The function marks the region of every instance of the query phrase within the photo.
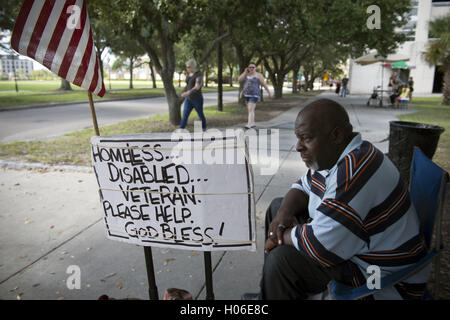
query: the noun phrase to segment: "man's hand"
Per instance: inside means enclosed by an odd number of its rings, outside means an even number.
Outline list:
[[[189,93],[187,90],[186,92],[182,92],[181,95],[182,97],[186,98],[189,94]]]
[[[283,244],[288,245],[293,245],[291,238],[291,234],[292,228],[296,227],[295,226],[290,228],[284,229],[284,230],[280,238],[277,239],[281,239],[281,241],[276,239],[272,235],[272,237],[269,236],[266,242],[265,247],[265,251],[267,255],[273,248]]]
[[[292,227],[296,225],[295,220],[291,217],[284,218],[282,212],[278,212],[277,216],[272,222],[269,227],[268,235],[265,247],[266,254],[275,247],[283,244],[283,235],[287,229]]]
[[[271,250],[277,246],[278,246],[277,242],[275,241],[277,240],[275,240],[270,237],[269,237],[266,242],[265,247],[265,253],[268,254]]]

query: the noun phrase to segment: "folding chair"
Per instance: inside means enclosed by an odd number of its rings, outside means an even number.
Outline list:
[[[409,93],[410,89],[408,88],[404,88],[402,91],[402,92],[398,98],[397,98],[399,102],[399,106],[400,108],[404,107],[406,108],[408,107],[409,99]]]
[[[447,172],[443,170],[422,153],[419,148],[414,147],[414,151],[410,174],[410,196],[413,204],[419,217],[421,228],[427,247],[430,248],[433,232],[434,229],[435,240],[433,246],[429,251],[426,256],[416,263],[400,271],[385,277],[381,279],[380,289],[369,289],[366,284],[356,288],[351,287],[335,281],[330,282],[329,287],[329,292],[332,299],[342,300],[359,299],[375,293],[392,286],[418,272],[434,260],[435,262],[435,277],[433,293],[433,298],[438,299],[439,288],[440,259],[443,247],[441,236],[441,227],[445,198],[446,186],[449,180],[449,176]],[[429,297],[427,290],[422,299]]]

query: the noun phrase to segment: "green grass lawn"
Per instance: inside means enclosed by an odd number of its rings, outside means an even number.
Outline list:
[[[74,132],[51,141],[27,141],[4,144],[0,144],[0,158],[14,161],[37,162],[55,165],[90,165],[90,138],[95,135],[94,130],[90,128]],[[150,118],[126,121],[100,128],[100,136],[109,135],[161,132],[173,132],[177,127],[171,124],[168,119],[168,114],[163,115],[157,115]],[[247,108],[236,103],[225,104],[222,112],[217,111],[217,106],[206,107],[204,111],[207,120],[208,128],[224,128],[247,122]],[[318,94],[319,92],[301,94],[288,94],[282,99],[268,99],[258,104],[258,111],[256,115],[256,121],[267,121],[298,104],[302,103]],[[193,131],[193,122],[199,118],[194,111],[189,118],[187,129]]]
[[[59,89],[61,82],[60,80],[17,80],[19,92],[15,93],[15,85],[14,81],[6,80],[0,80],[0,96],[14,94],[33,94],[38,93],[53,92]],[[113,80],[105,79],[104,82],[105,88],[108,90],[129,89],[129,80]],[[133,88],[153,88],[153,85],[152,81],[142,80],[133,80]],[[156,80],[157,88],[163,88],[163,84],[162,81]],[[72,85],[71,86],[73,90],[85,90],[77,86]],[[179,84],[178,80],[174,79],[174,86],[177,88]],[[228,90],[230,88],[228,84],[223,85],[224,90]],[[213,88],[217,85],[211,82],[207,85]],[[181,80],[181,87],[185,87],[185,82]],[[235,84],[233,89],[237,89],[237,84]]]
[[[60,85],[60,81],[33,81],[18,81],[19,91],[17,94],[14,90],[14,81],[0,81],[0,108],[5,107],[64,102],[81,101],[88,101],[87,91],[72,84],[73,91],[57,91]],[[107,92],[103,98],[93,95],[94,100],[99,99],[107,99],[124,98],[143,97],[164,96],[164,90],[160,82],[158,88],[153,89],[151,81],[145,81],[137,80],[133,82],[134,89],[128,89],[129,82],[125,80],[117,80],[111,81],[111,86],[112,90],[109,90],[109,81],[106,80],[105,85]],[[216,86],[215,87],[202,88],[203,92],[213,92],[217,90]],[[222,88],[225,90],[237,90],[239,87],[230,87],[226,85]],[[176,87],[177,92],[181,92],[184,87]]]
[[[399,120],[417,122],[435,125],[443,127],[446,130],[441,134],[436,152],[432,160],[446,170],[450,172],[450,106],[446,106],[442,105],[442,98],[414,98],[410,106],[418,111],[417,113],[407,114],[398,116]]]
[[[18,94],[27,94],[43,92],[50,91],[55,91],[59,89],[61,82],[60,80],[17,80],[19,90]],[[109,84],[111,84],[111,88],[112,90],[123,89],[129,89],[129,80],[111,80],[105,79],[104,83],[107,90],[109,90],[110,88]],[[0,81],[0,95],[8,94],[12,93],[16,94],[15,89],[15,85],[14,81],[11,81]],[[137,80],[133,80],[133,88],[152,88],[152,81]],[[75,85],[71,85],[73,90],[85,90]],[[157,80],[157,87],[163,88],[162,82]],[[178,82],[175,83],[178,85]]]

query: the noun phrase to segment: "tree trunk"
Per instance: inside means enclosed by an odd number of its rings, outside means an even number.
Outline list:
[[[161,51],[159,56],[155,47],[145,39],[138,36],[137,39],[140,44],[148,54],[153,63],[153,65],[162,78],[165,94],[167,100],[169,111],[169,119],[171,123],[176,126],[180,124],[181,120],[180,107],[184,99],[179,97],[176,92],[173,81],[173,77],[176,63],[174,49],[174,44],[169,35],[169,26],[166,20],[162,22],[158,29],[159,37],[159,43]],[[160,62],[159,57],[160,56],[163,63]]]
[[[223,87],[222,89],[223,81],[223,72],[222,74],[223,68],[223,56],[222,43],[221,41],[218,45],[218,52],[217,50],[218,56],[218,73],[217,77],[218,83],[218,111],[223,111]],[[222,31],[222,25],[223,24],[219,23],[218,32],[218,36],[220,36]]]
[[[274,90],[274,98],[277,99],[282,99],[283,85],[285,75],[286,74],[271,68],[268,64],[266,60],[265,62],[266,70],[268,71]]]
[[[283,89],[283,79],[277,79],[276,83],[273,83],[274,91],[274,98],[279,99],[283,98],[282,97]]]
[[[233,66],[229,66],[229,72],[230,76],[229,81],[229,86],[232,87],[233,87]]]
[[[293,71],[292,89],[292,93],[297,93],[295,92],[300,91],[298,87],[297,88],[298,77],[300,66],[297,66]]]
[[[67,91],[72,90],[72,89],[70,84],[71,83],[64,79],[61,79],[61,85],[59,89],[60,90]]]
[[[446,61],[444,73],[443,95],[443,104],[449,106],[450,106],[450,57],[448,57]]]
[[[99,56],[99,63],[101,74],[101,78],[103,83],[104,81],[104,67],[102,59],[100,58],[100,54]]]
[[[133,89],[133,67],[134,61],[133,57],[128,58],[130,59],[129,69],[130,75],[129,89]]]
[[[176,126],[180,125],[181,119],[180,108],[182,103],[184,99],[179,97],[176,92],[173,82],[173,76],[169,76],[167,75],[161,74],[162,82],[163,80],[165,94],[167,101],[169,109],[169,119],[171,123]]]
[[[151,78],[152,78],[153,88],[157,88],[155,75],[154,71],[154,67],[151,59],[150,61],[150,65],[149,63],[150,68]]]

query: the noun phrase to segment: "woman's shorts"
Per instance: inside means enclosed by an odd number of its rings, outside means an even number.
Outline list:
[[[253,103],[257,103],[258,101],[258,97],[245,97],[245,99],[246,103],[250,103],[249,102]]]

